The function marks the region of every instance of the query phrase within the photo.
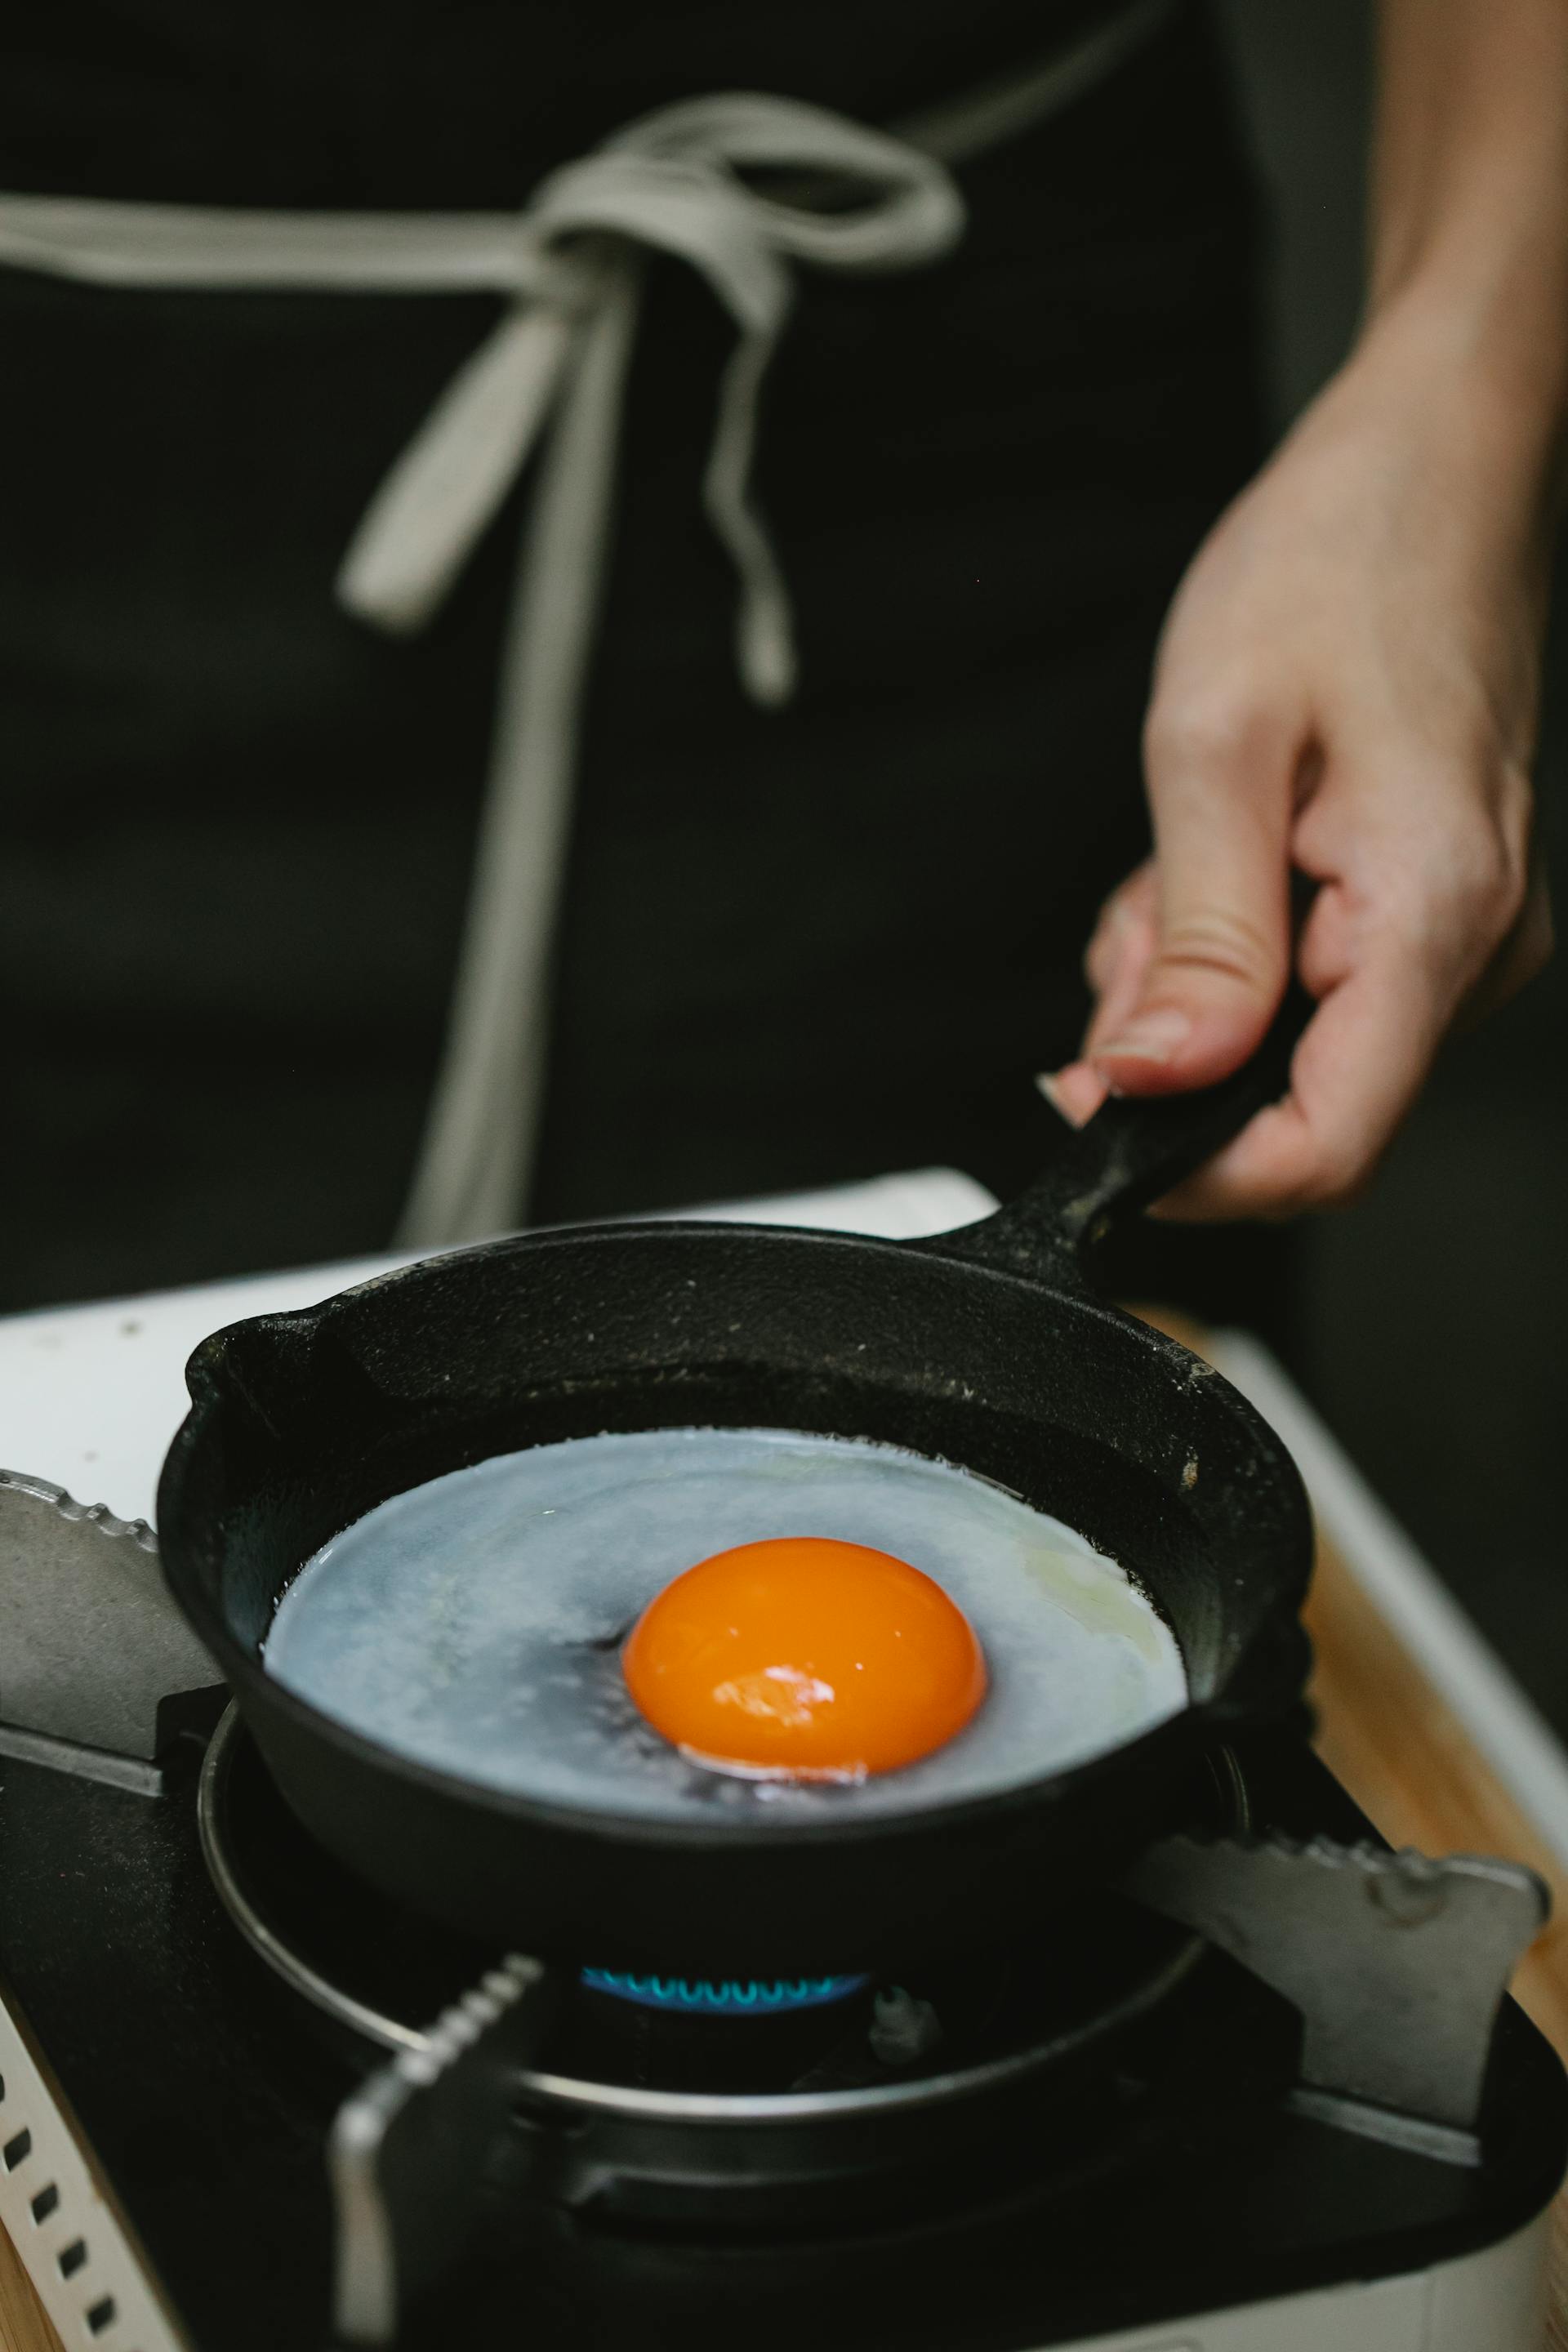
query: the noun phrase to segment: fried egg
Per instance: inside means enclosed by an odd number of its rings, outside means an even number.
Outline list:
[[[744,1811],[758,1826],[797,1823],[827,1806],[890,1813],[996,1792],[1083,1761],[1148,1730],[1186,1704],[1186,1678],[1174,1635],[1123,1570],[1073,1529],[967,1471],[884,1444],[773,1430],[688,1429],[603,1434],[500,1455],[389,1499],[331,1538],[304,1567],[280,1601],[262,1652],[267,1671],[331,1717],[404,1758],[492,1789],[572,1809],[672,1821]],[[848,1550],[887,1564],[867,1578],[863,1559],[852,1599],[843,1573]]]
[[[868,1546],[808,1536],[776,1538],[728,1549],[677,1577],[644,1610],[621,1656],[626,1685],[644,1717],[692,1760],[712,1767],[781,1779],[857,1780],[907,1765],[944,1744],[969,1722],[986,1693],[984,1654],[965,1617],[938,1583],[907,1562]]]

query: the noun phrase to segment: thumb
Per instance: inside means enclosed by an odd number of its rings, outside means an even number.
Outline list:
[[[1115,1017],[1096,1022],[1083,1055],[1117,1091],[1136,1095],[1174,1091],[1212,1084],[1239,1066],[1259,1044],[1283,994],[1290,962],[1289,852],[1293,765],[1284,733],[1265,724],[1198,730],[1163,725],[1157,709],[1151,719],[1146,752],[1148,789],[1155,838],[1156,940],[1134,1003],[1108,1009]]]

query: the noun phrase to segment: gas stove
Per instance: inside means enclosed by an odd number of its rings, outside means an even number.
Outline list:
[[[1568,2128],[1560,2066],[1501,1990],[1544,1912],[1539,1883],[1510,1864],[1389,1854],[1290,1726],[1214,1755],[1187,1795],[1184,1830],[1002,1951],[953,1949],[902,1980],[824,1974],[741,1981],[624,1967],[608,1952],[565,1969],[468,1946],[360,1886],[297,1826],[161,1591],[151,1536],[29,1480],[1,1481],[0,1752],[0,2210],[68,2345],[149,2352],[511,2343],[545,2352],[637,2342],[701,2352],[891,2347],[967,2352],[1528,2352],[1538,2342],[1545,2209],[1563,2173]]]

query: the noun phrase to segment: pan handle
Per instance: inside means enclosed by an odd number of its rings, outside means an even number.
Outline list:
[[[1292,1055],[1316,1003],[1293,982],[1269,1030],[1254,1055],[1231,1076],[1206,1088],[1157,1097],[1111,1097],[1084,1127],[1067,1135],[1063,1148],[1033,1185],[986,1219],[920,1244],[942,1255],[973,1259],[1066,1289],[1089,1289],[1087,1261],[1094,1244],[1114,1222],[1140,1212],[1206,1161],[1263,1109],[1288,1092]]]

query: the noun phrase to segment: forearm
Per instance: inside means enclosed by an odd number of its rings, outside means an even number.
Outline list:
[[[1430,366],[1434,393],[1445,381],[1463,385],[1468,429],[1495,443],[1523,487],[1550,469],[1568,395],[1568,0],[1381,0],[1378,117],[1373,162],[1367,336],[1401,344],[1416,366]]]
[[[1550,948],[1549,907],[1530,866],[1531,783],[1555,460],[1568,394],[1568,0],[1382,0],[1382,67],[1367,317],[1354,349],[1194,559],[1164,626],[1144,743],[1155,854],[1110,901],[1087,958],[1097,1006],[1079,1061],[1058,1074],[1053,1099],[1075,1121],[1093,1114],[1109,1087],[1138,1095],[1207,1086],[1255,1050],[1293,967],[1318,1006],[1293,1059],[1290,1090],[1166,1207],[1180,1215],[1273,1214],[1351,1197],[1371,1172],[1460,1007],[1501,999],[1537,969]],[[1304,922],[1291,923],[1291,871],[1317,886]]]

